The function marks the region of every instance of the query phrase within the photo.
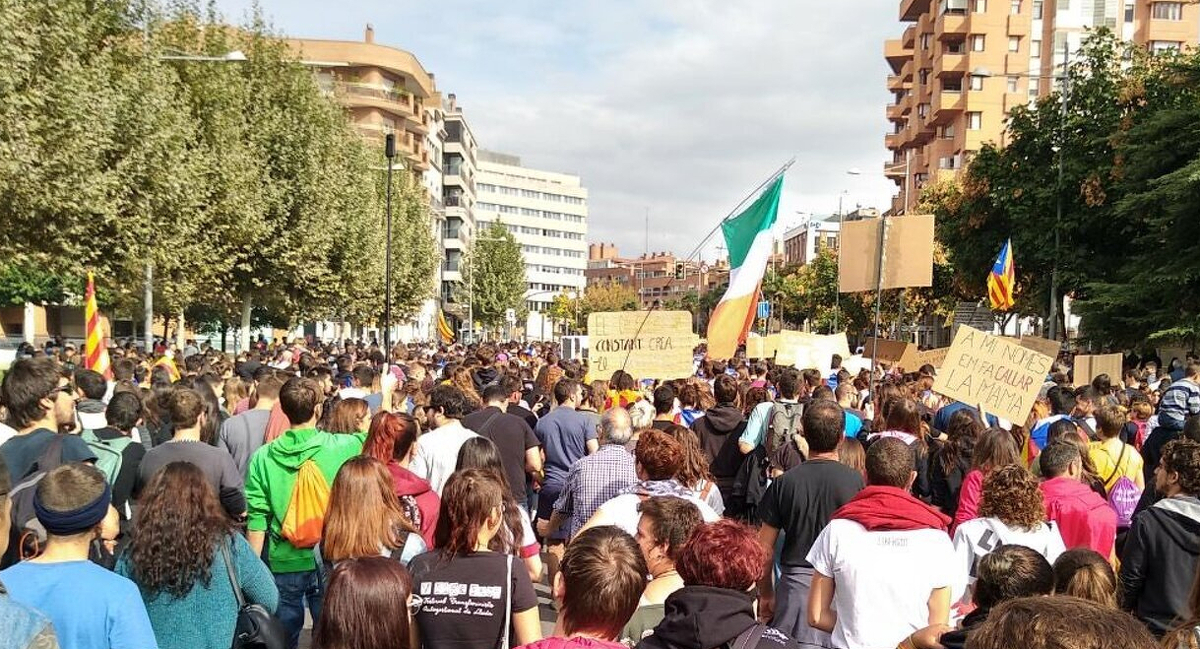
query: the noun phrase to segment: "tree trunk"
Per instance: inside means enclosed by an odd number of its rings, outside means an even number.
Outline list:
[[[178,322],[176,332],[176,345],[178,349],[183,350],[186,346],[186,333],[185,318],[183,309],[181,308],[178,312],[177,316]]]
[[[248,292],[244,297],[242,308],[240,331],[240,351],[247,352],[250,350],[250,334],[251,320],[252,298]]]

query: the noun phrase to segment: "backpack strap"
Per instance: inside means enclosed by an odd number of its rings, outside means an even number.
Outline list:
[[[1118,457],[1115,462],[1114,468],[1107,478],[1103,481],[1106,486],[1120,470],[1121,462],[1125,456],[1128,448],[1128,444],[1122,442],[1122,449]],[[1111,457],[1106,448],[1105,452],[1111,459]]]
[[[730,649],[746,649],[750,647],[756,647],[767,628],[765,624],[755,623],[737,636],[732,642],[726,643],[726,647]]]

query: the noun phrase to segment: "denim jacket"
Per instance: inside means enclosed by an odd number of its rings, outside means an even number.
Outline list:
[[[0,645],[5,649],[60,649],[50,620],[34,609],[11,599],[2,583],[0,583]]]

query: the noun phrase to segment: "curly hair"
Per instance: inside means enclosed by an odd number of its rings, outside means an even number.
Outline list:
[[[996,518],[1009,526],[1031,531],[1038,528],[1045,519],[1045,507],[1038,481],[1030,472],[1020,465],[1009,465],[997,468],[985,477],[980,505],[978,513],[980,518],[991,517]]]
[[[1179,485],[1183,493],[1190,495],[1200,495],[1200,443],[1189,439],[1178,439],[1167,443],[1162,449],[1161,463],[1164,469],[1169,472],[1174,472],[1178,474]]]
[[[713,523],[698,525],[680,550],[676,563],[678,572],[686,585],[715,587],[745,592],[762,577],[767,553],[758,541],[754,528],[726,518]]]
[[[700,446],[699,439],[696,433],[690,429],[679,425],[672,424],[666,427],[665,432],[677,440],[682,445],[682,465],[676,475],[677,480],[686,487],[695,488],[701,481],[715,482],[715,478],[711,474],[709,462]]]
[[[234,532],[233,523],[226,515],[213,488],[197,465],[186,462],[172,462],[154,475],[142,492],[132,529],[128,552],[132,578],[144,592],[156,595],[164,592],[177,597],[184,597],[199,580],[207,588],[211,579],[211,569],[217,545]]]

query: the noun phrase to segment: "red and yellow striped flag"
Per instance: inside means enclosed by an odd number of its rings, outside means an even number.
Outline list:
[[[84,362],[86,368],[100,373],[107,379],[112,379],[112,375],[106,337],[103,335],[95,293],[93,274],[89,270],[86,291],[85,312],[86,334]]]

